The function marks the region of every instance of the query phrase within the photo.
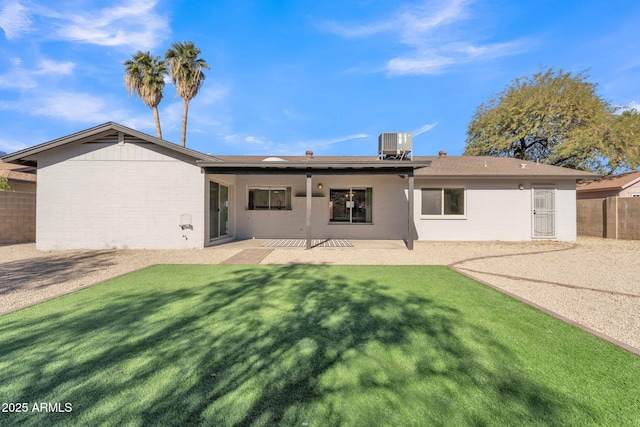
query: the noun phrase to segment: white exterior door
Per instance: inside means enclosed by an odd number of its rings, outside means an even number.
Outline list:
[[[555,189],[551,188],[533,188],[532,199],[532,234],[533,238],[552,238],[556,237],[555,222],[556,213],[555,202]]]

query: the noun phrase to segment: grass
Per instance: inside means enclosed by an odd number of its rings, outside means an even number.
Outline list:
[[[0,403],[28,403],[27,413],[0,413],[0,425],[185,425],[246,426],[491,425],[640,425],[640,358],[443,267],[307,266],[202,266],[166,265],[153,267],[50,301],[0,317]],[[72,412],[36,412],[32,406],[41,402],[72,406]]]

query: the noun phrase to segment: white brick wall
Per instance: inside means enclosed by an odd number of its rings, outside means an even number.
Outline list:
[[[188,158],[178,159],[158,147],[147,144],[126,143],[122,146],[115,144],[76,144],[45,152],[38,158],[37,229],[36,238],[37,248],[43,250],[56,249],[157,248],[200,248],[204,246],[205,220],[204,203],[205,179],[199,168]],[[180,230],[180,218],[183,213],[191,214],[194,230]]]

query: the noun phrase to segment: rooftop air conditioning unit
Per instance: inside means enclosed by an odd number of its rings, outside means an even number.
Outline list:
[[[379,144],[378,154],[381,159],[385,159],[402,160],[407,159],[412,150],[412,134],[409,132],[405,132],[401,133],[381,133],[378,140]]]

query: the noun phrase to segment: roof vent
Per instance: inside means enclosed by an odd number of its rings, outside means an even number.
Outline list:
[[[408,132],[402,133],[381,133],[378,140],[379,144],[378,154],[381,159],[386,160],[409,160],[408,156],[412,150],[412,134]]]
[[[308,150],[305,152],[307,160],[308,159],[312,159],[313,157],[313,153],[314,155],[313,151],[309,150]]]
[[[446,158],[447,156],[447,151],[443,150],[441,150],[440,152],[439,150],[439,154],[438,152],[440,158]]]

